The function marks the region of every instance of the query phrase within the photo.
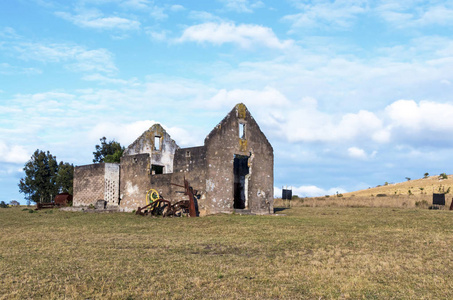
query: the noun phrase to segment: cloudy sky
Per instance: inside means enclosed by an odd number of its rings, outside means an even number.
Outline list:
[[[202,145],[205,136],[238,102],[245,103],[274,147],[276,194],[283,185],[292,186],[298,196],[323,195],[366,188],[389,182],[405,181],[405,177],[420,178],[425,174],[452,173],[453,151],[453,1],[321,0],[314,1],[292,0],[281,1],[251,0],[156,1],[150,0],[14,0],[0,3],[0,199],[6,202],[15,199],[25,203],[17,187],[24,164],[36,149],[49,150],[58,160],[80,165],[91,163],[95,146],[103,135],[126,146],[155,122],[161,123],[181,147]]]

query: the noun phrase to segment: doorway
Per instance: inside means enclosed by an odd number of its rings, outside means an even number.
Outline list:
[[[234,209],[246,209],[248,206],[248,197],[247,193],[248,187],[248,178],[249,170],[248,161],[249,157],[241,155],[234,155],[234,204]]]

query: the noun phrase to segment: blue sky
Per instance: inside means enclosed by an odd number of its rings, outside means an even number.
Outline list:
[[[7,202],[15,199],[25,203],[17,187],[24,164],[36,149],[49,150],[58,160],[80,165],[91,163],[94,147],[103,135],[126,146],[155,122],[161,123],[181,147],[201,145],[206,135],[238,102],[245,103],[274,147],[276,195],[284,184],[292,187],[298,196],[315,196],[362,189],[389,182],[405,181],[405,177],[421,178],[426,171],[431,174],[452,173],[453,147],[453,1],[400,1],[298,1],[211,0],[207,1],[90,0],[61,1],[44,0],[1,1],[0,10],[0,199]]]

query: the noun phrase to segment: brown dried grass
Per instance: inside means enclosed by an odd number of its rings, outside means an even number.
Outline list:
[[[274,200],[276,206],[281,206],[285,207],[289,206],[294,207],[374,207],[409,208],[428,208],[432,203],[432,194],[430,195],[403,195],[380,197],[375,196],[363,197],[358,196],[342,197],[333,196],[304,198],[294,199],[290,201],[279,199]],[[446,198],[446,203],[445,207],[440,207],[443,209],[449,209],[452,200],[447,193]]]
[[[318,207],[295,207],[290,209],[279,208],[286,216],[258,216],[220,215],[201,218],[147,218],[125,213],[109,214],[96,214],[42,211],[32,214],[17,208],[0,209],[0,299],[201,299],[273,299],[380,298],[452,299],[453,295],[452,228],[453,213],[449,211],[433,211],[425,209]]]

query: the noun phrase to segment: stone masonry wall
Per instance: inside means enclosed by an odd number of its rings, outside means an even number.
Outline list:
[[[73,197],[73,206],[87,206],[91,204],[95,204],[97,200],[104,199],[104,182],[105,166],[104,162],[99,164],[93,164],[81,166],[77,166],[74,168]]]
[[[256,213],[273,213],[273,197],[274,193],[273,188],[274,184],[273,171],[274,162],[273,149],[272,147],[263,134],[252,133],[254,132],[260,130],[258,125],[254,119],[249,115],[247,119],[247,126],[253,131],[247,137],[247,144],[248,150],[252,155],[250,159],[251,171],[248,190],[249,196],[250,209]]]
[[[229,212],[233,211],[234,203],[234,176],[233,172],[234,154],[238,155],[249,156],[249,172],[247,189],[248,209],[255,213],[266,213],[273,212],[273,151],[272,147],[262,132],[257,124],[243,104],[238,104],[205,139],[207,168],[206,181],[207,201],[206,205],[209,213],[224,212]],[[244,138],[239,137],[239,123],[245,124],[245,134]]]
[[[174,172],[172,178],[172,182],[180,185],[184,185],[184,177],[188,180],[193,189],[198,191],[201,196],[198,202],[198,207],[201,215],[206,215],[206,148],[202,146],[200,147],[182,148],[177,150],[175,153]],[[184,188],[173,186],[172,198],[176,200],[188,200],[188,196],[178,192],[180,191],[184,191]]]
[[[146,131],[129,146],[124,152],[124,156],[148,153],[151,158],[151,164],[159,165],[164,167],[163,172],[165,175],[173,172],[174,153],[179,148],[175,142],[160,124],[155,124]],[[156,135],[160,137],[158,146],[155,143],[155,139]]]
[[[141,154],[125,156],[121,157],[120,170],[120,210],[125,211],[131,211],[137,209],[137,207],[145,205],[145,199],[147,191],[151,188],[150,183],[150,163],[149,154],[145,153],[146,154]]]
[[[120,168],[119,164],[115,163],[105,163],[104,186],[104,199],[107,203],[108,206],[118,206],[119,198],[119,192]]]

